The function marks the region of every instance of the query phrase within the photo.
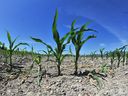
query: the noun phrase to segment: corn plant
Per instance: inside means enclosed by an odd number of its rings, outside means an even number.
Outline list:
[[[30,70],[34,69],[33,68],[36,56],[34,52],[34,50],[33,46],[31,46],[31,49],[30,53],[32,60],[32,62],[30,66]]]
[[[91,55],[92,62],[96,56],[96,51],[92,52],[91,51],[90,57]]]
[[[5,43],[0,42],[0,49],[5,50],[7,50],[7,47],[5,47]]]
[[[0,40],[0,45],[1,47],[2,43]]]
[[[126,65],[128,65],[128,52],[126,52]]]
[[[22,58],[24,58],[24,57],[26,54],[27,53],[26,48],[23,48],[20,52]]]
[[[46,62],[47,61],[51,60],[49,59],[51,54],[52,54],[51,48],[50,50],[47,46],[47,51],[43,50],[42,51],[46,54],[47,58]]]
[[[94,70],[88,74],[90,80],[91,79],[96,80],[96,82],[94,82],[98,84],[94,84],[95,83],[91,81],[90,83],[92,83],[97,89],[101,89],[103,85],[103,83],[101,82],[101,78]]]
[[[5,48],[5,44],[1,42],[0,43],[0,51],[1,57],[0,57],[2,60],[3,56],[5,58],[4,63],[7,63],[8,57],[8,51],[6,46]]]
[[[109,52],[107,50],[105,53],[106,59],[110,58],[109,57]]]
[[[70,34],[70,32],[69,32],[61,38],[60,37],[60,36],[57,29],[57,24],[58,12],[57,9],[55,14],[53,23],[52,28],[53,37],[56,44],[56,47],[54,48],[48,44],[44,42],[40,39],[35,38],[31,37],[31,39],[37,42],[39,42],[43,44],[49,48],[52,52],[56,59],[57,63],[58,75],[61,75],[61,72],[60,67],[63,60],[66,55],[63,55],[64,49],[65,49],[67,44],[71,42],[70,41],[69,38],[66,42],[67,37],[68,38]]]
[[[8,62],[9,54],[8,56],[9,52],[8,50],[4,50],[3,53],[4,59],[5,57],[4,63],[8,63]]]
[[[14,52],[17,48],[18,47],[21,45],[29,45],[26,43],[19,43],[15,45],[15,43],[17,39],[16,37],[13,41],[9,32],[7,32],[7,36],[9,44],[9,59],[10,63],[9,61],[10,68],[9,71],[11,71],[13,66],[12,63],[12,57]]]
[[[103,66],[102,64],[100,69],[101,73],[103,73],[107,74],[108,70],[108,68],[107,64],[103,64]]]
[[[34,62],[38,65],[38,85],[39,87],[42,79],[42,74],[43,74],[41,66],[41,56],[39,55],[35,58]]]
[[[119,48],[121,51],[122,58],[123,66],[124,66],[126,59],[126,49],[128,45],[124,45],[123,47]]]
[[[3,44],[0,40],[0,49],[2,49],[2,46]]]
[[[111,52],[109,52],[109,55],[111,63],[111,67],[109,68],[113,69],[114,66],[113,65],[115,58],[115,51]]]
[[[83,41],[84,32],[92,31],[96,31],[92,29],[88,29],[87,26],[87,24],[84,24],[80,29],[78,28],[74,28],[75,22],[76,22],[75,19],[72,23],[71,28],[71,37],[70,37],[73,44],[75,48],[75,56],[76,54],[75,59],[75,70],[74,74],[77,75],[78,74],[77,69],[78,71],[78,60],[80,56],[80,51],[82,47],[84,44],[85,43],[90,39],[95,38],[97,37],[94,35],[90,35],[85,39]]]
[[[126,49],[124,49],[123,52],[122,56],[123,55],[122,59],[123,57],[123,61],[121,62],[123,62],[123,66],[124,66],[126,59]]]
[[[4,62],[2,63],[8,63],[6,62],[7,58],[6,58],[8,54],[6,52],[8,51],[0,49],[0,61]]]
[[[121,59],[121,51],[118,49],[116,49],[116,54],[118,62],[117,63],[117,67],[119,67]]]
[[[103,49],[100,49],[100,55],[103,60],[103,58],[105,48],[101,48]]]

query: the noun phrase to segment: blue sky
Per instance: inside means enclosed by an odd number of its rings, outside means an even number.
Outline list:
[[[106,48],[106,50],[113,50],[116,48],[128,43],[128,17],[128,1],[126,0],[0,0],[0,40],[8,45],[7,40],[6,33],[7,29],[11,34],[13,38],[19,36],[18,41],[19,42],[26,42],[34,46],[34,47],[37,51],[46,47],[38,43],[36,43],[30,39],[30,36],[39,38],[55,47],[55,43],[53,42],[52,33],[52,23],[56,8],[58,8],[59,14],[58,23],[57,27],[61,36],[69,31],[70,26],[72,21],[75,19],[77,20],[76,26],[80,26],[88,21],[92,21],[92,23],[87,27],[94,29],[98,31],[98,33],[96,33],[97,37],[96,39],[93,39],[87,42],[83,47],[81,52],[82,54],[91,52],[92,51],[99,50],[99,48]],[[85,38],[87,34],[85,34]]]

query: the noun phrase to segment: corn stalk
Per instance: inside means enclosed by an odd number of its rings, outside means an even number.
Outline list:
[[[109,54],[111,61],[111,69],[113,69],[114,65],[113,67],[113,63],[115,59],[115,54],[116,56],[115,51],[111,52],[109,52]]]
[[[39,55],[35,58],[34,62],[38,65],[38,85],[39,87],[42,80],[43,73],[42,70],[40,62],[41,64],[41,56]]]
[[[115,49],[117,50],[114,52],[116,52],[117,60],[118,60],[117,65],[117,69],[120,65],[121,57],[121,51],[119,49]]]
[[[128,52],[126,52],[126,65],[128,65]]]
[[[100,55],[103,60],[103,54],[104,56],[103,50],[104,52],[105,48],[101,48],[103,49],[100,49]]]
[[[90,57],[91,55],[92,62],[96,56],[96,51],[92,52],[91,51]]]
[[[48,44],[44,42],[40,39],[35,38],[31,37],[31,39],[35,41],[43,44],[49,48],[52,52],[56,59],[58,72],[58,75],[61,75],[61,72],[60,67],[63,60],[66,55],[62,55],[64,51],[64,49],[65,49],[67,44],[71,42],[70,41],[69,38],[67,42],[66,39],[69,37],[70,33],[69,31],[67,34],[65,34],[61,39],[57,29],[57,23],[58,13],[57,9],[55,14],[53,23],[52,28],[53,37],[56,44],[56,47],[54,48]],[[66,44],[65,42],[66,40]]]
[[[109,52],[107,50],[105,53],[106,59],[110,58],[109,57]]]
[[[9,44],[9,60],[10,62],[9,63],[10,67],[9,71],[11,71],[13,66],[12,63],[12,57],[14,52],[17,48],[18,47],[22,45],[27,45],[28,47],[28,44],[26,43],[19,43],[15,45],[15,43],[17,39],[16,37],[13,41],[9,32],[7,32],[7,36]]]
[[[121,52],[123,65],[124,66],[126,59],[126,49],[128,45],[124,45],[123,47],[119,48],[119,49]]]
[[[84,44],[85,43],[90,39],[95,38],[97,37],[94,35],[90,35],[85,39],[83,40],[84,31],[85,32],[92,31],[96,31],[92,29],[88,29],[87,26],[87,24],[84,24],[80,29],[78,28],[74,28],[75,22],[76,22],[75,19],[72,23],[71,28],[71,37],[70,37],[73,44],[75,48],[75,56],[76,54],[75,59],[75,70],[74,74],[77,75],[78,74],[77,69],[78,71],[78,60],[80,56],[80,51],[82,47]]]

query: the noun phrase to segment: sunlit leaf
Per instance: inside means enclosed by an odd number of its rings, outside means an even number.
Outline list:
[[[7,32],[7,35],[10,46],[12,42],[11,37],[9,32]]]
[[[54,19],[52,27],[53,37],[57,44],[58,42],[59,44],[59,37],[60,39],[59,34],[57,30],[57,23],[58,15],[58,11],[57,9],[54,17]]]

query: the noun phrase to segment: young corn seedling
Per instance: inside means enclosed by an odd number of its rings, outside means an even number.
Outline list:
[[[124,66],[126,59],[126,49],[128,45],[124,45],[123,47],[119,48],[121,51],[122,58],[123,66]]]
[[[100,69],[101,73],[107,74],[108,70],[108,68],[107,64],[103,64]]]
[[[2,43],[0,40],[0,45],[1,47]]]
[[[117,50],[114,52],[116,52],[117,60],[118,60],[117,65],[117,69],[120,65],[121,57],[121,53],[119,49],[115,49]]]
[[[50,50],[47,46],[47,51],[43,50],[42,51],[46,54],[47,58],[46,62],[47,61],[51,60],[50,59],[50,55],[52,54],[51,48]]]
[[[0,42],[0,49],[5,50],[7,50],[7,47],[5,47],[5,43]]]
[[[56,59],[58,72],[58,75],[61,75],[61,72],[60,67],[63,60],[66,55],[63,55],[64,49],[65,49],[67,44],[71,42],[70,41],[69,38],[66,42],[67,37],[68,38],[70,34],[70,32],[69,32],[61,38],[60,37],[59,33],[57,29],[57,24],[58,12],[57,9],[55,14],[53,23],[52,28],[53,37],[56,44],[56,47],[54,48],[48,44],[44,42],[40,39],[34,38],[31,37],[31,39],[37,42],[39,42],[43,44],[49,48],[52,52]]]
[[[78,31],[78,28],[74,28],[75,22],[76,22],[75,19],[72,23],[71,28],[71,37],[70,37],[73,44],[75,48],[75,56],[76,54],[75,59],[75,70],[74,74],[77,75],[78,74],[77,69],[78,71],[78,60],[80,56],[80,51],[82,47],[84,44],[85,43],[90,39],[95,38],[97,37],[94,35],[90,35],[85,39],[83,41],[84,33],[85,32],[92,31],[96,31],[92,29],[88,29],[87,26],[89,24],[84,24]]]
[[[33,68],[36,56],[34,52],[34,50],[33,46],[31,46],[31,50],[30,54],[32,59],[32,62],[30,66],[30,70],[34,69]]]
[[[96,51],[92,52],[91,51],[90,57],[91,55],[92,62],[96,56]]]
[[[128,65],[128,52],[126,52],[126,65]]]
[[[6,46],[5,48],[5,44],[1,42],[0,43],[0,49],[1,59],[3,59],[4,57],[4,59],[3,63],[7,63],[8,59],[8,51]]]
[[[20,53],[22,58],[26,57],[25,56],[27,51],[26,52],[26,48],[25,48],[21,50]]]
[[[126,57],[126,49],[124,49],[123,52],[123,67],[125,65]]]
[[[51,49],[50,50],[47,46],[47,51],[44,50],[40,50],[44,52],[47,57],[47,58],[46,62],[45,60],[46,64],[45,68],[46,72],[45,76],[47,77],[48,64],[51,62],[48,62],[53,60],[49,58],[51,57],[49,56],[53,55]]]
[[[107,50],[105,53],[106,59],[110,58],[109,57],[109,52]]]
[[[105,48],[101,48],[103,49],[100,49],[100,55],[103,60],[104,52]]]
[[[7,32],[7,36],[9,44],[9,59],[10,63],[9,61],[10,69],[7,71],[12,71],[13,64],[12,66],[13,62],[12,64],[12,57],[15,50],[21,45],[29,45],[26,43],[19,43],[15,45],[15,43],[17,39],[16,37],[13,41],[9,32]]]
[[[111,64],[110,68],[113,69],[114,66],[115,68],[114,63],[116,55],[116,52],[114,50],[113,52],[109,52],[109,53]]]
[[[5,44],[1,42],[0,42],[0,60],[3,61],[3,63],[7,63],[7,59],[8,59],[8,53],[7,52],[8,50],[7,50],[7,47],[5,47]],[[5,59],[4,58],[5,58]],[[4,59],[4,60],[3,59]]]
[[[8,62],[9,54],[8,56],[9,52],[8,50],[4,50],[3,53],[4,59],[5,57],[4,63],[8,63]]]
[[[101,89],[103,85],[102,81],[101,83],[101,78],[103,78],[94,72],[96,71],[93,71],[88,74],[90,80],[90,84],[95,86],[97,89]]]
[[[18,62],[23,63],[24,59],[27,58],[27,53],[26,48],[23,49],[19,51],[17,49],[15,52],[16,55],[20,55],[20,57],[18,61]]]
[[[42,75],[43,77],[42,73],[43,74],[41,66],[41,56],[39,55],[35,58],[34,62],[38,65],[38,85],[39,87],[42,80]]]

